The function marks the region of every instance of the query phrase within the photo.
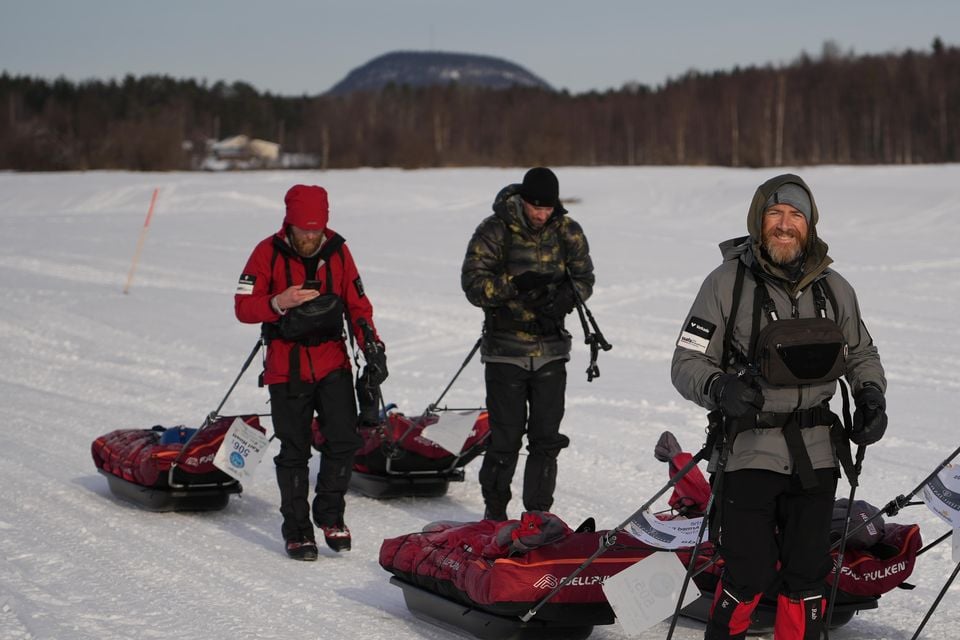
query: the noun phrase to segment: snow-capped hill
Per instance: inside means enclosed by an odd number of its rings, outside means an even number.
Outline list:
[[[378,91],[389,84],[415,86],[429,86],[453,83],[497,89],[506,89],[514,86],[535,87],[552,90],[549,84],[523,67],[503,59],[490,56],[459,53],[401,51],[384,54],[351,71],[347,76],[329,90],[328,94],[341,95],[359,91]]]

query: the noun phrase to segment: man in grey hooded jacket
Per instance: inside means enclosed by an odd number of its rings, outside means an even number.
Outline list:
[[[838,418],[828,409],[841,373],[848,380],[857,407],[849,437],[858,446],[878,441],[886,429],[885,398],[886,381],[878,353],[863,322],[853,287],[830,267],[826,244],[816,234],[818,212],[811,190],[799,176],[786,174],[771,178],[756,190],[747,217],[749,235],[720,244],[724,262],[706,278],[686,319],[672,361],[672,381],[683,396],[709,410],[723,411],[728,453],[718,506],[719,548],[725,565],[705,634],[707,640],[745,637],[753,610],[765,590],[779,593],[775,635],[778,640],[819,638],[825,605],[824,580],[830,569],[830,523],[838,475],[838,450],[847,450]],[[827,345],[800,345],[792,350],[758,347],[760,331],[772,323],[791,332],[791,320],[821,318],[837,338],[834,351]],[[763,360],[779,360],[781,374]]]

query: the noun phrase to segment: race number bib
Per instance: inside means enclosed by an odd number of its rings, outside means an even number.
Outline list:
[[[225,435],[223,442],[214,458],[213,463],[216,467],[232,477],[240,481],[248,479],[262,459],[269,444],[269,440],[265,434],[249,425],[238,416]]]

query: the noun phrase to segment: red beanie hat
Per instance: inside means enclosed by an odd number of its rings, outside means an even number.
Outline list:
[[[285,224],[294,226],[307,230],[322,230],[326,228],[329,217],[329,210],[327,190],[318,186],[296,185],[289,189],[285,196],[286,214],[284,220]]]

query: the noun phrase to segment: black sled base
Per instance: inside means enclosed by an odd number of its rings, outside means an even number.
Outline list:
[[[390,582],[402,589],[406,606],[415,617],[463,636],[478,638],[482,640],[584,640],[592,633],[593,625],[572,625],[540,620],[535,617],[526,623],[517,617],[500,616],[454,601],[411,584],[396,577],[391,577]]]
[[[365,496],[377,499],[386,499],[404,497],[440,497],[446,494],[450,482],[462,482],[464,478],[464,469],[456,469],[450,472],[426,473],[394,473],[385,475],[366,473],[354,470],[351,475],[350,488]]]
[[[192,487],[186,485],[182,488],[156,487],[148,487],[131,482],[102,470],[97,470],[107,479],[109,488],[115,496],[150,511],[160,512],[179,511],[212,511],[221,510],[227,506],[230,494],[238,494],[243,491],[239,482],[233,481],[216,486]]]

